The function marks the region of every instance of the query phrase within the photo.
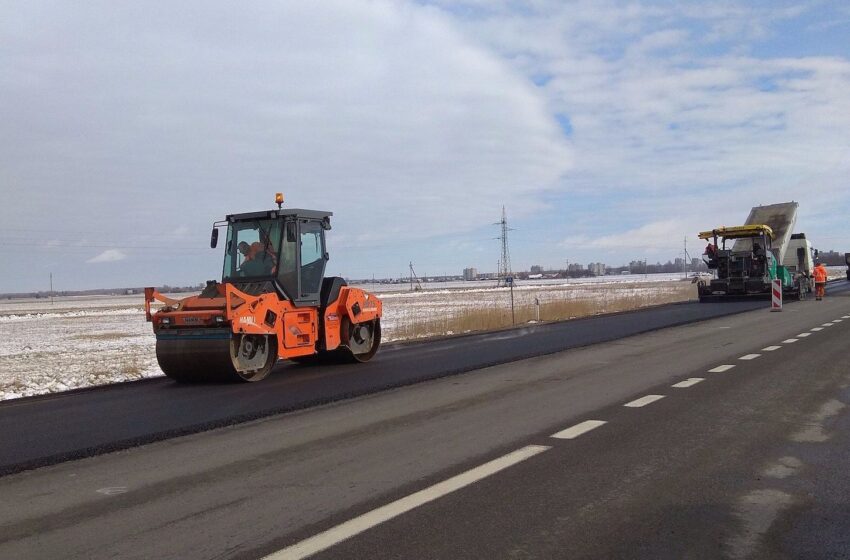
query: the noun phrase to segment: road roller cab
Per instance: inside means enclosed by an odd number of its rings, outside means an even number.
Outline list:
[[[151,288],[145,290],[146,317],[153,325],[158,363],[165,374],[180,382],[232,379],[256,381],[266,377],[278,359],[300,360],[332,353],[361,362],[372,359],[380,344],[380,321],[382,306],[378,298],[360,289],[347,286],[341,277],[324,278],[324,271],[329,258],[325,242],[325,232],[330,229],[331,212],[281,208],[283,198],[278,194],[278,210],[229,215],[212,227],[211,247],[217,247],[219,228],[226,227],[225,255],[221,282],[209,281],[201,294],[177,300],[164,295]],[[155,313],[151,313],[151,304],[157,301],[164,305]]]

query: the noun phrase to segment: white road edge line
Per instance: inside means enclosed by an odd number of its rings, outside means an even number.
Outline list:
[[[738,359],[740,360],[753,360],[761,356],[761,354],[748,354],[746,355],[742,356]]]
[[[670,387],[677,388],[687,388],[705,380],[705,378],[689,378],[689,379],[679,382]]]
[[[725,372],[735,367],[735,365],[734,365],[724,364],[726,365],[721,365],[707,371],[710,373],[720,373]]]
[[[791,338],[789,339],[783,340],[782,343],[785,344],[795,343],[796,342],[800,340],[796,338]]]
[[[587,420],[549,436],[558,439],[573,439],[607,423],[606,421],[596,420]]]
[[[766,351],[768,352],[777,350],[781,348],[781,346],[775,345],[771,345],[773,346],[768,346],[762,349],[762,351]]]
[[[801,333],[795,336],[799,337],[797,338],[802,337],[807,337],[811,336],[812,333]]]
[[[263,560],[298,560],[306,558],[389,520],[496,473],[550,449],[550,446],[530,445],[498,458],[376,509],[266,556]]]
[[[628,407],[636,408],[645,406],[652,403],[664,398],[664,395],[657,395],[651,394],[637,399],[623,405],[623,406]]]

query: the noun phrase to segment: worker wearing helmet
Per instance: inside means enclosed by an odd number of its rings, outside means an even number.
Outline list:
[[[827,279],[827,270],[823,263],[818,262],[813,271],[814,281],[815,279],[816,300],[822,300],[825,294],[825,286]]]

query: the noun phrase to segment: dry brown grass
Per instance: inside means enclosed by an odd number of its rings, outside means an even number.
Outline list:
[[[540,302],[540,322],[550,322],[632,310],[652,306],[685,301],[696,298],[696,286],[688,282],[656,283],[650,287],[644,286],[645,292],[636,294],[625,294],[612,290],[610,294],[582,299],[564,299]],[[405,323],[397,326],[393,331],[394,338],[419,338],[499,329],[513,325],[510,305],[492,306],[464,309],[453,314]],[[536,320],[535,305],[515,306],[515,324],[521,324]]]
[[[132,363],[124,365],[121,369],[122,374],[130,377],[137,378],[141,378],[143,370],[139,363],[136,360]]]

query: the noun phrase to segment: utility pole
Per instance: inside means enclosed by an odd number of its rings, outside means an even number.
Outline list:
[[[419,280],[415,273],[412,262],[412,260],[409,264],[409,273],[410,287],[410,291],[414,291],[421,290],[421,285]]]
[[[54,303],[54,298],[53,279],[53,275],[51,271],[49,275],[50,281],[50,291],[51,305],[55,304]]]
[[[502,210],[502,216],[500,222],[493,224],[500,226],[500,235],[497,239],[501,241],[501,258],[499,262],[498,278],[500,286],[506,283],[506,279],[512,275],[508,242],[508,232],[514,230],[508,227],[505,208],[503,205]]]
[[[514,297],[513,287],[514,285],[513,281],[513,277],[506,277],[509,279],[510,291],[511,307],[512,325],[516,324],[515,316]]]

